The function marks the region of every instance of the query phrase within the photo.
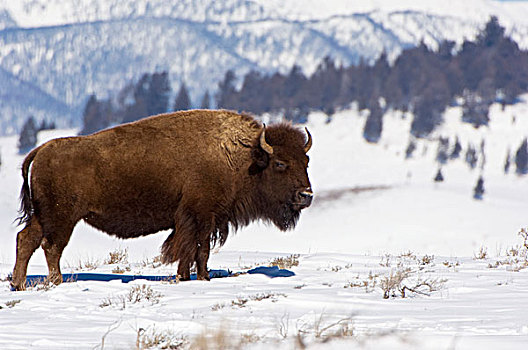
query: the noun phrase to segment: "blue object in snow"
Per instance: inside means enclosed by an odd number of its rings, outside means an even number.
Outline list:
[[[277,266],[273,266],[269,267],[265,266],[260,266],[255,268],[248,271],[246,272],[249,274],[263,274],[267,276],[272,278],[277,277],[288,277],[295,276],[295,273],[292,271],[284,269],[279,269],[279,267]]]
[[[74,273],[72,274],[63,274],[63,281],[67,282],[86,281],[104,281],[121,280],[121,282],[126,283],[134,280],[163,281],[171,281],[176,279],[175,275],[168,276],[146,275],[130,275],[112,274],[90,273]],[[28,275],[26,279],[26,284],[33,284],[45,281],[47,277],[46,275]],[[219,278],[231,276],[231,272],[226,270],[210,270],[209,273],[210,278]],[[196,280],[197,278],[196,274],[191,274],[191,280]]]
[[[130,275],[112,274],[90,273],[74,273],[72,274],[63,274],[63,281],[67,282],[86,281],[106,281],[119,280],[123,283],[127,283],[134,280],[163,281],[171,281],[177,278],[173,275],[169,276],[149,275]],[[280,269],[276,266],[269,267],[261,266],[247,271],[248,274],[263,274],[271,278],[280,277],[290,277],[295,275],[294,272],[284,269]],[[216,270],[210,270],[209,275],[211,279],[228,277],[234,275],[231,271],[220,269]],[[31,285],[44,282],[48,276],[45,275],[28,275],[26,279],[26,284]],[[191,280],[196,280],[197,278],[196,274],[191,274]]]

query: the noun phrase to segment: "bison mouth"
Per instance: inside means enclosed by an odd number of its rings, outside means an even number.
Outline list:
[[[301,210],[306,208],[311,205],[313,195],[310,188],[307,188],[300,191],[296,191],[290,200],[276,207],[277,211],[272,219],[273,222],[280,230],[285,231],[293,229],[296,225],[300,216]]]

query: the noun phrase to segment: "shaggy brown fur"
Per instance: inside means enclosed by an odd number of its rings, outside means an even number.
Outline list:
[[[190,267],[196,261],[199,279],[208,279],[207,263],[211,243],[223,244],[228,236],[230,224],[234,229],[257,219],[269,220],[284,231],[294,227],[301,210],[311,204],[311,191],[307,171],[308,158],[305,153],[312,141],[307,143],[304,133],[288,124],[274,125],[264,129],[261,124],[250,116],[227,111],[194,110],[160,115],[112,128],[90,135],[52,140],[32,151],[24,161],[22,171],[24,181],[21,193],[21,222],[27,225],[17,236],[17,255],[12,282],[14,289],[24,289],[28,261],[40,244],[45,252],[51,279],[57,283],[62,281],[59,260],[77,222],[82,219],[95,228],[120,238],[132,238],[151,234],[161,230],[172,229],[171,233],[162,246],[163,261],[170,264],[179,260],[178,272],[184,280],[190,278]],[[31,165],[31,182],[27,180]],[[265,132],[264,142],[259,138]]]

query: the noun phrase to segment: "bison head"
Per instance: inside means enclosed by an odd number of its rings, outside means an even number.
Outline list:
[[[311,204],[313,195],[307,172],[309,158],[306,154],[312,143],[311,135],[306,128],[307,140],[303,132],[289,124],[280,124],[268,127],[264,127],[254,145],[252,154],[253,162],[249,170],[250,175],[257,177],[256,181],[258,200],[263,207],[263,215],[277,226],[280,230],[286,230],[294,228],[300,215],[300,211]]]

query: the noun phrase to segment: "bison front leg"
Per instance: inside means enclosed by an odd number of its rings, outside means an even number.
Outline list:
[[[30,259],[35,250],[39,247],[43,237],[43,230],[37,218],[33,216],[30,221],[23,230],[19,232],[17,236],[16,257],[16,262],[14,267],[11,285],[16,290],[25,290],[27,267]]]
[[[209,258],[210,252],[210,248],[211,234],[209,234],[203,239],[199,239],[198,244],[197,251],[195,260],[197,269],[197,280],[210,280],[207,264]]]
[[[196,241],[193,234],[188,234],[184,231],[175,228],[163,244],[161,251],[162,253],[162,262],[166,264],[171,264],[178,261],[178,273],[180,280],[190,280],[190,271],[191,267],[194,262],[197,251]]]

